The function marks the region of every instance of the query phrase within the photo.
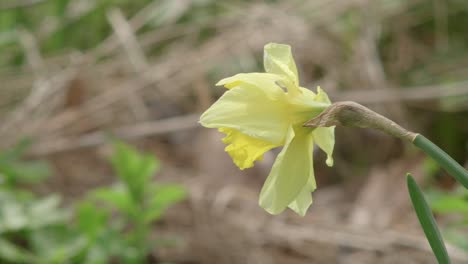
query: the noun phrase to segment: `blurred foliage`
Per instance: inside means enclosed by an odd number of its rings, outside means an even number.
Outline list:
[[[83,240],[77,238],[67,225],[71,215],[69,210],[60,208],[60,198],[55,195],[51,195],[44,198],[38,198],[31,195],[23,195],[19,194],[14,190],[7,190],[1,189],[0,194],[0,260],[4,263],[63,263],[78,255],[83,248],[84,244]]]
[[[468,251],[468,190],[462,187],[461,187],[452,192],[444,192],[435,190],[429,191],[429,201],[434,212],[448,216],[450,216],[444,231],[444,237],[453,244],[467,251]]]
[[[30,140],[25,139],[19,143],[12,149],[0,153],[0,181],[2,185],[7,188],[13,188],[20,184],[28,184],[40,182],[49,175],[50,169],[46,162],[40,161],[25,161],[21,159],[22,156],[30,144]]]
[[[20,158],[30,142],[24,141],[11,150],[0,153],[0,171],[6,178],[0,187],[0,263],[87,263],[94,264],[107,263],[118,258],[123,263],[143,263],[153,248],[166,242],[160,238],[152,239],[151,224],[160,219],[167,208],[185,198],[185,189],[179,185],[155,183],[152,179],[159,169],[159,162],[154,156],[141,154],[133,148],[122,143],[115,143],[115,152],[111,161],[120,181],[111,187],[104,187],[88,192],[85,198],[76,202],[76,211],[73,216],[74,207],[64,208],[60,207],[60,196],[52,195],[41,198],[21,187],[20,183],[38,183],[45,178],[47,165],[43,162],[31,161],[24,161]]]
[[[152,3],[157,3],[158,7],[151,10],[152,14],[151,19],[141,31],[145,31],[163,26],[168,23],[190,24],[191,23],[204,24],[204,20],[222,9],[214,0],[203,0],[193,1],[189,4],[168,0],[157,1],[149,0],[101,0],[97,1],[83,0],[78,1],[68,0],[48,0],[26,7],[0,10],[0,49],[8,51],[7,61],[0,61],[0,66],[15,65],[20,65],[24,63],[24,54],[19,42],[19,31],[26,30],[34,34],[42,51],[45,55],[52,54],[71,49],[86,50],[94,47],[110,35],[112,29],[108,20],[107,12],[112,8],[121,9],[127,17],[131,17],[143,8]],[[201,36],[209,35],[208,27],[202,32]]]
[[[17,45],[18,37],[17,30],[27,30],[35,33],[41,45],[42,51],[47,54],[69,48],[82,49],[87,49],[93,47],[109,35],[111,28],[107,20],[106,11],[112,7],[117,7],[123,9],[128,15],[132,15],[143,6],[151,2],[151,0],[137,0],[133,1],[113,0],[86,1],[56,0],[50,0],[41,2],[29,7],[0,10],[0,48],[9,50],[13,54],[11,63],[22,63],[22,49]]]
[[[85,263],[105,263],[116,257],[125,263],[142,263],[151,251],[162,240],[151,238],[151,224],[160,218],[167,208],[185,198],[185,189],[178,185],[172,184],[162,184],[153,182],[152,178],[159,169],[159,162],[151,155],[141,154],[131,147],[122,143],[115,143],[115,152],[111,160],[114,169],[121,180],[111,187],[103,187],[88,193],[87,199],[79,203],[77,215],[78,229],[85,236],[88,243],[88,250],[85,257]]]
[[[84,245],[82,240],[78,239],[68,227],[68,223],[71,219],[71,209],[60,208],[60,197],[56,195],[49,195],[40,199],[33,193],[27,190],[24,185],[40,183],[49,175],[50,170],[46,162],[40,161],[26,161],[22,157],[30,144],[30,140],[24,140],[11,149],[0,153],[0,174],[2,181],[0,188],[0,263],[63,263],[67,260],[79,254]]]

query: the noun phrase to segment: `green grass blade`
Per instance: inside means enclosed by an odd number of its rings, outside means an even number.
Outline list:
[[[414,140],[413,144],[422,150],[428,155],[432,158],[453,177],[459,182],[466,188],[468,189],[468,171],[459,164],[451,157],[436,145],[428,139],[421,135],[417,135]]]
[[[441,235],[431,211],[426,201],[422,192],[411,175],[407,173],[407,184],[412,203],[415,210],[420,223],[428,241],[437,259],[439,264],[449,264],[450,260]]]

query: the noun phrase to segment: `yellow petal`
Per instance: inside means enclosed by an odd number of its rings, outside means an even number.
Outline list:
[[[315,128],[312,132],[315,143],[327,154],[327,158],[326,163],[329,167],[333,166],[333,160],[332,156],[335,142],[334,132],[335,128],[335,126],[331,126],[333,127],[323,127]]]
[[[227,128],[220,128],[219,131],[226,134],[226,138],[223,138],[223,142],[228,145],[224,150],[229,153],[234,163],[242,170],[248,168],[253,167],[255,161],[263,159],[263,154],[269,150],[273,148],[278,146],[266,141],[260,140],[243,134],[236,130]]]
[[[279,85],[278,81],[280,81],[284,78],[280,75],[268,73],[241,73],[230,77],[222,79],[215,85],[219,86],[223,86],[229,89],[241,85],[249,85],[254,86],[260,89],[262,89],[269,94],[273,94],[276,96],[286,96],[279,93],[284,94],[284,92]]]
[[[288,45],[274,43],[270,43],[264,46],[264,67],[266,72],[281,75],[287,79],[283,83],[291,94],[300,94],[299,86],[299,82],[297,68],[291,51],[291,47]]]
[[[332,156],[335,142],[335,132],[334,134],[335,126],[331,127],[322,127],[314,129],[312,133],[314,138],[315,143],[327,154],[327,158],[326,163],[329,167],[333,166],[333,160]],[[318,103],[319,102],[330,104],[330,100],[325,92],[319,87],[317,87],[317,95],[315,99]]]
[[[294,96],[287,96],[288,103],[292,106],[290,108],[292,112],[292,116],[299,122],[303,123],[313,118],[319,114],[331,104],[322,101],[316,100],[317,95],[311,91],[305,88],[300,87],[301,94]]]
[[[331,102],[327,94],[318,86],[317,89],[317,94],[315,100],[315,101],[320,102],[331,104]]]
[[[300,192],[299,194],[293,202],[287,206],[298,214],[304,217],[308,209],[312,203],[312,194],[311,194],[316,188],[316,184],[313,169],[312,170],[307,183]]]
[[[288,133],[285,146],[278,156],[264,185],[260,194],[259,205],[271,214],[279,214],[292,203],[296,200],[309,180],[313,172],[312,163],[312,135],[309,130],[301,127],[294,129],[290,126]]]
[[[256,86],[252,86],[241,83],[237,86],[224,93],[224,95],[207,110],[201,115],[200,122],[203,126],[211,128],[229,128],[237,130],[242,133],[249,136],[276,144],[280,144],[284,143],[290,122],[288,114],[288,105],[286,99],[282,96],[275,96]]]

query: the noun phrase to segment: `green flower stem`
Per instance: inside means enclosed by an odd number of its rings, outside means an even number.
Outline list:
[[[451,157],[436,145],[428,139],[422,135],[418,134],[413,140],[413,144],[422,150],[433,159],[452,176],[466,188],[468,189],[468,171],[466,170]]]
[[[432,158],[453,177],[465,187],[468,189],[468,171],[466,170],[435,144],[423,136],[407,130],[385,117],[355,102],[346,101],[344,102],[337,102],[332,104],[319,115],[305,123],[304,126],[309,127],[328,127],[337,125],[341,125],[350,127],[371,128],[379,130],[393,136],[412,143],[423,151]]]

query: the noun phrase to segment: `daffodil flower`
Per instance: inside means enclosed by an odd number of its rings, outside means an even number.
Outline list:
[[[264,153],[274,148],[283,146],[260,193],[259,204],[268,212],[272,214],[278,214],[282,212],[288,207],[303,217],[312,202],[312,192],[316,189],[316,185],[313,168],[313,143],[317,144],[328,156],[326,164],[333,166],[332,154],[334,145],[334,127],[322,127],[314,129],[302,126],[305,122],[321,113],[330,103],[328,96],[318,86],[317,93],[299,86],[298,72],[289,45],[271,43],[264,46],[264,67],[267,73],[241,73],[221,80],[216,84],[225,87],[229,90],[201,116],[200,123],[204,126],[210,128],[218,128],[220,132],[227,134],[222,140],[228,146],[224,149],[231,156],[233,161],[241,170],[252,167],[255,161],[262,159]]]

